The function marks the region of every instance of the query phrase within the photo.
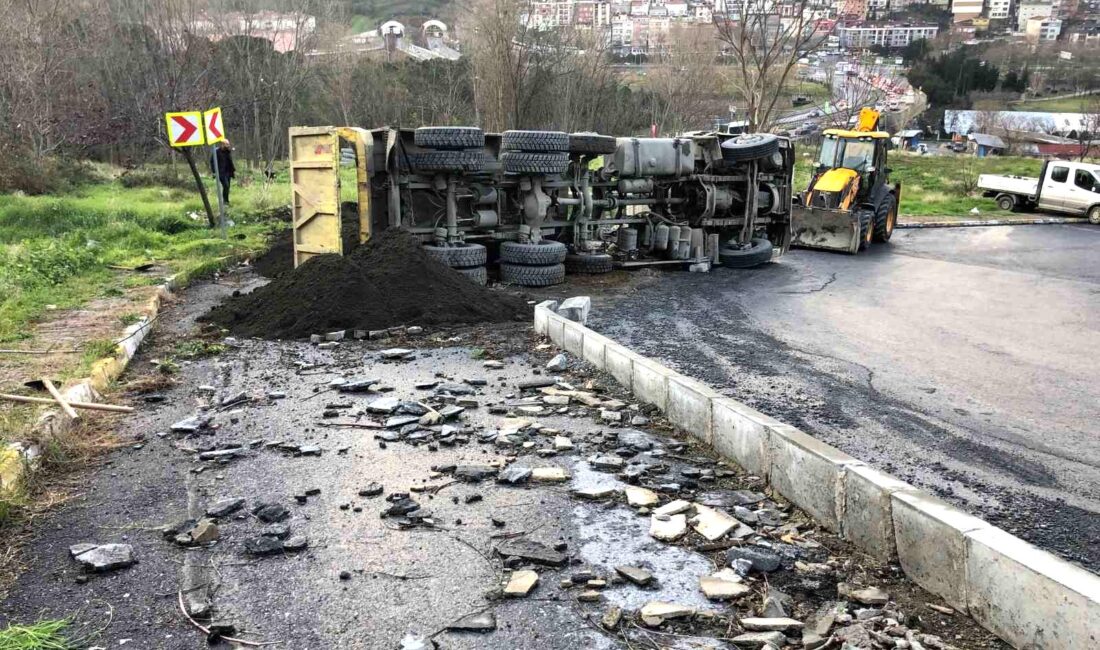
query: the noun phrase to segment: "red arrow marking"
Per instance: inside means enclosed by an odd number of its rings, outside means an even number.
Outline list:
[[[223,138],[222,133],[218,130],[217,126],[218,118],[220,115],[220,113],[216,113],[211,115],[208,128],[211,133],[217,138]]]
[[[198,128],[195,124],[184,117],[178,116],[173,116],[172,118],[175,123],[180,126],[182,130],[175,142],[180,143],[188,142],[198,129]]]

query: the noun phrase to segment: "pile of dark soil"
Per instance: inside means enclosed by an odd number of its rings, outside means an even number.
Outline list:
[[[281,273],[270,283],[250,293],[233,297],[203,317],[239,335],[269,338],[297,338],[344,329],[379,329],[401,325],[441,326],[506,321],[529,316],[531,309],[521,296],[488,289],[474,284],[458,273],[428,257],[415,237],[398,230],[387,230],[375,235],[368,244],[359,247],[349,256],[324,255],[311,258],[294,271]]]
[[[282,273],[293,269],[293,231],[288,229],[271,236],[268,250],[252,260],[252,266],[255,271],[264,277],[273,278]]]

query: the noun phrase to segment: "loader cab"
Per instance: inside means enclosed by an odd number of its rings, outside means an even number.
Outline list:
[[[867,132],[830,129],[825,131],[807,194],[812,200],[810,204],[819,207],[847,209],[856,203],[864,201],[875,187],[886,183],[886,146],[889,134],[882,132]]]

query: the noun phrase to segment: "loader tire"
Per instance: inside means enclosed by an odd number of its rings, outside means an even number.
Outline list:
[[[501,137],[501,151],[541,152],[565,152],[569,150],[570,140],[569,135],[563,132],[547,131],[510,130],[503,133]]]
[[[567,253],[567,248],[564,243],[548,240],[543,240],[537,243],[524,243],[509,241],[503,242],[500,247],[500,260],[504,263],[520,265],[541,266],[559,264],[565,260]]]
[[[728,162],[739,162],[759,159],[768,157],[779,150],[779,141],[777,135],[765,133],[754,133],[752,134],[743,134],[727,140],[721,144],[723,159]]]
[[[474,243],[465,243],[456,245],[445,246],[425,245],[421,247],[428,256],[438,261],[443,265],[458,269],[477,267],[483,267],[487,260],[487,251],[483,245]]]
[[[538,153],[509,151],[501,154],[501,160],[505,173],[522,174],[562,174],[568,166],[568,154],[563,152],[542,152]]]
[[[437,151],[408,153],[407,157],[409,164],[414,170],[424,172],[477,172],[483,168],[484,160],[482,152],[476,151],[456,151],[441,150]]]
[[[875,211],[867,208],[858,210],[857,215],[860,227],[860,239],[858,249],[860,251],[866,250],[870,245],[873,239]]]
[[[587,132],[569,134],[569,142],[568,149],[571,154],[594,155],[612,154],[616,151],[617,143],[616,138],[595,133]]]
[[[873,241],[881,243],[889,241],[896,225],[897,209],[896,197],[892,194],[888,194],[881,204],[878,207],[875,214],[873,224]]]
[[[485,141],[484,133],[479,127],[420,127],[414,131],[414,141],[417,146],[435,149],[453,150],[480,148],[484,147]]]
[[[465,268],[456,268],[454,270],[464,276],[468,279],[481,286],[487,285],[488,279],[486,266],[478,266],[477,267]]]
[[[501,279],[503,283],[532,287],[552,286],[564,282],[565,278],[565,268],[563,264],[556,264],[544,266],[532,266],[501,263]]]
[[[611,272],[613,269],[613,262],[611,256],[606,254],[572,254],[566,256],[564,264],[567,272],[571,274],[602,274]]]
[[[751,246],[743,249],[738,247],[724,247],[719,249],[719,258],[723,266],[730,268],[736,268],[740,269],[754,267],[769,262],[773,255],[773,244],[766,238],[753,238],[751,242]]]

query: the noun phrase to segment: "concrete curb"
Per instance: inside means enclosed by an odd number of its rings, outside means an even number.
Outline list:
[[[911,580],[972,617],[1015,648],[1030,650],[1100,647],[1100,576],[1068,563],[860,461],[800,431],[756,411],[615,342],[555,313],[550,300],[535,306],[535,332],[607,372],[639,398],[660,407],[672,423],[753,474],[765,477],[778,492],[817,519],[820,523],[878,559],[897,560]]]
[[[100,359],[93,363],[88,377],[68,383],[61,391],[67,401],[97,402],[110,383],[119,377],[136,354],[142,342],[152,329],[163,303],[170,298],[179,285],[178,276],[170,276],[164,284],[159,285],[142,310],[142,319],[124,329],[114,354]],[[11,490],[24,480],[26,473],[32,469],[32,456],[25,452],[32,447],[20,446],[0,448],[0,493]],[[41,440],[55,439],[68,434],[72,430],[73,422],[58,409],[49,408],[40,414],[32,429],[35,437]]]
[[[1051,217],[1047,218],[1013,218],[993,220],[961,220],[918,222],[902,222],[895,226],[899,229],[948,228],[964,227],[1009,226],[1070,224],[1088,223],[1087,218]]]

